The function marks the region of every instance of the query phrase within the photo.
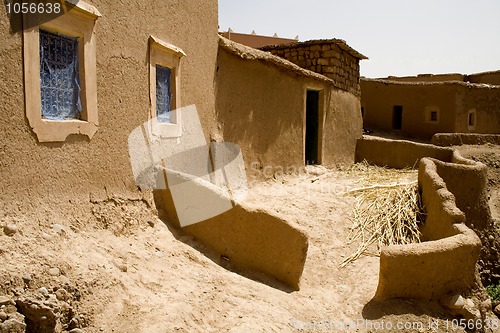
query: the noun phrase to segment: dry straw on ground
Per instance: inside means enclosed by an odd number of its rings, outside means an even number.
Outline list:
[[[382,245],[406,244],[420,242],[420,236],[418,222],[421,208],[417,182],[415,179],[417,171],[409,169],[392,169],[368,165],[367,163],[358,163],[347,171],[350,175],[360,175],[359,187],[350,190],[345,193],[356,197],[354,212],[354,222],[348,242],[359,242],[360,244],[356,252],[344,260],[340,266],[343,267],[356,260],[362,255],[378,255]],[[370,252],[370,248],[375,244],[377,245],[376,253]]]

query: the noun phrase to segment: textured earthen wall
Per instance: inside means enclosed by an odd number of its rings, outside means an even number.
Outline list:
[[[456,223],[465,223],[465,214],[456,207],[455,196],[448,190],[445,182],[438,174],[435,159],[423,158],[419,164],[419,175],[418,173],[419,186],[422,192],[422,199],[427,213],[425,222],[421,228],[422,235],[421,238],[422,241],[431,241],[453,236],[457,234],[457,230],[452,226]]]
[[[335,42],[328,43],[308,44],[309,43],[290,44],[283,46],[268,49],[264,48],[273,54],[281,57],[301,67],[321,74],[333,80],[336,87],[359,96],[360,92],[359,81],[359,59],[355,57],[345,50]]]
[[[482,145],[488,143],[500,145],[500,134],[482,134],[460,133],[438,133],[432,136],[432,144],[439,146],[446,146],[465,145]]]
[[[27,123],[24,110],[22,42],[21,33],[10,33],[8,20],[4,11],[0,11],[0,115],[0,132],[2,136],[0,152],[0,174],[2,178],[2,189],[0,193],[0,208],[7,214],[26,214],[34,210],[46,211],[47,220],[51,220],[51,215],[72,218],[89,211],[89,201],[100,201],[112,196],[139,199],[143,196],[137,189],[132,174],[128,155],[127,138],[130,132],[148,119],[149,107],[148,39],[151,34],[183,49],[188,55],[182,59],[182,105],[196,104],[202,119],[206,136],[216,129],[214,112],[215,104],[213,81],[217,52],[217,1],[161,1],[152,6],[146,3],[126,0],[117,7],[116,2],[108,0],[93,0],[88,2],[96,7],[102,15],[95,23],[95,33],[97,44],[97,87],[99,130],[91,141],[78,136],[71,136],[65,142],[45,144],[38,143]]]
[[[243,46],[221,38],[221,45],[219,49],[217,79],[217,115],[225,141],[240,144],[247,170],[251,177],[260,175],[263,168],[271,167],[276,171],[296,170],[304,166],[305,105],[306,91],[310,89],[320,91],[320,105],[324,111],[320,113],[320,128],[322,125],[323,155],[321,162],[325,164],[354,162],[356,139],[361,136],[361,118],[358,98],[352,94],[335,88],[332,81],[325,77],[303,69],[283,59],[268,53]]]
[[[447,191],[453,194],[456,199],[456,206],[465,213],[467,217],[466,224],[475,230],[483,230],[491,221],[491,214],[488,203],[487,194],[487,167],[480,163],[461,157],[459,153],[448,147],[440,147],[428,144],[423,144],[402,140],[393,140],[366,136],[358,140],[356,151],[356,161],[360,162],[364,160],[371,164],[396,168],[415,167],[422,158],[427,157],[432,159],[439,175],[446,183]]]
[[[451,74],[420,74],[416,76],[399,77],[391,76],[387,77],[386,80],[402,82],[432,82],[455,81],[464,81],[465,75],[457,73],[453,73]]]
[[[294,290],[298,290],[301,277],[307,255],[308,241],[306,234],[290,223],[268,213],[242,203],[223,213],[195,224],[189,225],[182,228],[182,232],[191,234],[214,252],[218,259],[222,256],[229,267],[244,273],[253,272],[261,272],[286,284]],[[180,228],[179,221],[171,191],[167,190],[155,190],[155,201],[160,213],[160,217],[165,219],[170,224]],[[204,192],[214,187],[200,179],[195,179],[196,185],[202,187]],[[218,192],[213,191],[210,195],[219,196]]]
[[[380,259],[380,266],[379,283],[376,294],[376,298],[399,298],[440,299],[450,293],[463,293],[473,286],[475,279],[475,266],[478,259],[481,247],[481,242],[478,236],[464,224],[465,216],[456,206],[453,194],[447,189],[446,184],[438,174],[435,161],[425,158],[420,161],[419,176],[419,183],[427,213],[427,219],[422,230],[424,242],[416,244],[391,246],[382,248]]]
[[[453,153],[453,149],[449,148],[439,147],[433,145],[417,143],[403,140],[393,140],[367,136],[363,136],[357,143],[356,150],[356,162],[361,162],[364,160],[371,164],[396,168],[416,168],[420,159],[424,157],[431,157],[445,161],[451,161]]]
[[[484,86],[472,85],[470,86],[459,86],[456,98],[456,117],[455,132],[464,133],[500,134],[500,86]],[[475,109],[475,127],[469,127],[469,112]]]
[[[435,83],[413,82],[398,82],[394,81],[362,79],[360,84],[362,93],[361,104],[364,110],[364,127],[388,131],[393,130],[393,109],[395,105],[403,107],[401,133],[411,136],[425,138],[430,138],[437,133],[500,133],[500,86],[485,86],[456,82],[439,82]],[[438,107],[438,122],[429,122],[429,117],[426,113],[426,107]],[[469,127],[468,120],[468,113],[474,109],[476,113],[475,127]]]
[[[359,101],[353,94],[336,89],[330,89],[330,97],[327,106],[324,125],[323,150],[323,157],[322,161],[324,165],[337,164],[352,164],[355,160],[355,154],[357,141],[362,135],[362,120]]]
[[[463,158],[456,150],[453,155],[451,163],[447,163],[442,161],[434,161],[437,167],[437,171],[440,176],[446,183],[447,189],[455,196],[456,202],[456,206],[465,213],[466,219],[466,225],[477,231],[481,231],[490,226],[492,222],[490,208],[488,203],[487,182],[487,168],[484,164]]]
[[[364,110],[364,128],[375,129],[390,131],[393,129],[393,110],[394,106],[402,106],[402,127],[400,132],[410,136],[426,138],[431,138],[433,134],[440,132],[454,132],[455,128],[455,117],[456,89],[455,85],[433,84],[403,83],[393,83],[389,81],[371,80],[361,79],[361,104]],[[434,106],[439,108],[439,119],[437,123],[427,122],[425,108]]]
[[[286,44],[290,43],[297,42],[297,40],[285,38],[274,37],[268,36],[264,36],[252,34],[248,34],[229,32],[224,32],[220,35],[228,39],[244,45],[249,46],[254,48],[258,48],[270,45],[275,45]]]
[[[496,85],[500,85],[500,71],[493,71],[489,72],[479,73],[468,75],[464,79],[472,83],[479,83]]]

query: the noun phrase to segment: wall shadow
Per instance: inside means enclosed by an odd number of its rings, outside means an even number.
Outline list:
[[[295,228],[285,221],[264,211],[250,209],[239,205],[219,215],[194,224],[183,227],[179,225],[171,195],[169,190],[156,190],[153,192],[160,219],[165,223],[176,239],[183,242],[192,247],[220,266],[245,277],[265,284],[288,293],[299,290],[299,284],[307,255],[308,243],[307,236],[301,231]]]
[[[412,314],[418,317],[427,316],[444,320],[449,319],[450,321],[456,317],[452,315],[443,307],[436,302],[411,299],[396,299],[382,300],[372,299],[363,307],[362,314],[363,318],[369,320],[378,320],[386,316],[395,315],[405,315]]]

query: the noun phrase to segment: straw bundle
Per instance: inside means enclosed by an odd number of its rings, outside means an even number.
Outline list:
[[[408,176],[415,175],[415,170],[397,170],[361,165],[354,166],[356,172],[363,176],[359,181],[366,185],[345,192],[355,196],[356,200],[354,211],[354,222],[349,239],[349,243],[360,242],[358,249],[341,263],[342,268],[359,258],[362,254],[378,255],[382,245],[406,244],[420,242],[420,235],[418,222],[422,213],[418,188],[416,181],[408,181]],[[373,244],[377,244],[377,253],[370,253],[369,249]],[[391,179],[393,183],[386,183]]]

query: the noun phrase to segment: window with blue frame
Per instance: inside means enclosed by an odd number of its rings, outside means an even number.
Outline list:
[[[157,121],[161,123],[170,123],[171,99],[172,98],[171,91],[171,69],[156,64],[156,111]]]
[[[42,118],[52,120],[80,119],[82,111],[80,92],[80,86],[78,56],[78,38],[74,37],[70,37],[42,30],[39,31],[40,45],[40,78],[41,106]]]

